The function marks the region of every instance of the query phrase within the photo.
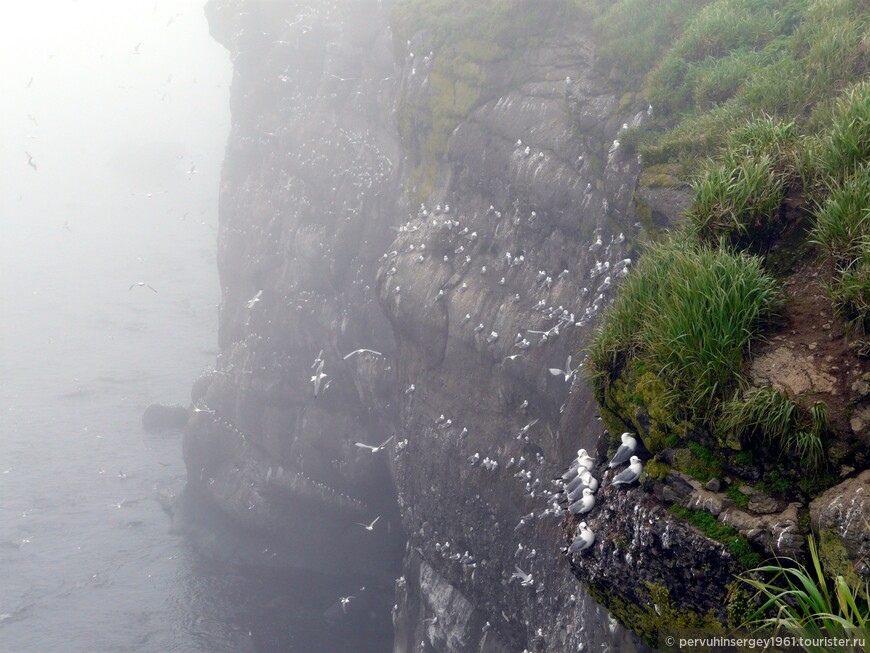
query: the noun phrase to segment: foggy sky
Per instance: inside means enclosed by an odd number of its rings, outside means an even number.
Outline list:
[[[229,127],[229,90],[231,67],[227,51],[210,37],[200,0],[19,0],[5,4],[0,12],[0,165],[0,341],[0,363],[14,366],[37,354],[60,359],[64,350],[77,347],[76,321],[102,319],[108,323],[121,307],[139,311],[159,310],[162,302],[218,302],[217,274],[212,262],[198,268],[209,270],[197,298],[187,289],[176,293],[165,279],[159,295],[147,297],[128,291],[129,284],[161,274],[166,279],[185,274],[185,259],[165,254],[167,239],[189,243],[189,256],[213,256],[220,168]],[[165,341],[171,334],[152,333],[154,340]],[[29,166],[26,153],[31,155],[37,170]]]

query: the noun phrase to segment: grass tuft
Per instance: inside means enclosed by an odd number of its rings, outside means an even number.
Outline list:
[[[807,411],[781,391],[771,387],[764,387],[753,390],[741,399],[738,394],[722,405],[720,417],[717,426],[722,433],[733,432],[745,442],[750,441],[753,436],[761,437],[761,441],[755,444],[776,444],[783,453],[795,453],[805,468],[815,473],[822,471],[826,461],[824,442],[829,430],[827,410],[823,403],[817,402]]]
[[[632,361],[666,381],[678,405],[685,406],[690,415],[708,421],[717,403],[730,392],[740,373],[744,355],[778,307],[779,295],[775,281],[763,271],[757,258],[672,237],[662,243],[652,245],[642,258],[635,272],[627,277],[615,302],[608,308],[588,347],[590,376],[601,385],[625,363]]]
[[[739,579],[755,591],[754,600],[757,607],[749,615],[742,627],[783,629],[791,635],[817,638],[823,634],[828,637],[849,637],[850,629],[863,629],[870,625],[870,610],[865,600],[870,593],[868,585],[851,587],[841,575],[829,580],[825,577],[817,544],[813,538],[809,538],[810,565],[806,566],[788,558],[748,571]]]

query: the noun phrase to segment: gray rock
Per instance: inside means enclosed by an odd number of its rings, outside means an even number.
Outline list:
[[[188,409],[179,405],[173,405],[151,404],[144,410],[142,418],[142,424],[146,429],[153,430],[171,428],[180,428],[185,426],[188,420]]]
[[[870,474],[870,470],[866,470],[856,477],[845,481],[831,488],[810,503],[810,515],[813,528],[821,540],[823,557],[829,568],[830,573],[841,574],[851,578],[855,576],[849,570],[855,570],[866,579],[870,575],[865,564],[870,548]]]

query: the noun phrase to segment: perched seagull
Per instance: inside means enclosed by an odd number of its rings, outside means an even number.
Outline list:
[[[382,353],[369,349],[357,349],[344,356],[342,360],[346,360],[352,356],[362,353],[370,353],[374,355],[379,356],[383,355]]]
[[[595,497],[593,491],[587,486],[583,491],[583,495],[581,499],[570,505],[568,509],[572,514],[580,515],[585,514],[592,510],[595,504]]]
[[[25,152],[26,155],[28,159],[28,165],[34,169],[34,171],[37,171],[38,169],[36,165],[33,161],[33,159],[31,155],[27,152]]]
[[[408,395],[412,394],[415,390],[415,386],[416,385],[412,384],[405,390],[405,394]]]
[[[567,555],[572,555],[583,551],[591,547],[595,541],[595,536],[594,532],[590,530],[585,522],[581,522],[579,526],[580,531],[578,536],[566,550]]]
[[[380,519],[380,516],[378,516],[369,524],[368,525],[360,523],[356,524],[362,526],[368,531],[373,531],[374,524]]]
[[[143,283],[142,281],[131,284],[128,290],[131,291],[135,287],[146,287],[153,291],[153,292],[157,293],[158,291],[150,285],[144,282]]]
[[[637,441],[630,432],[626,432],[621,435],[622,443],[609,463],[609,467],[611,469],[629,461],[630,457],[634,454],[637,446]]]
[[[312,376],[310,380],[314,385],[314,395],[316,399],[321,388],[320,387],[322,382],[327,376],[323,371],[324,361],[320,359],[320,361],[314,375]]]
[[[565,382],[568,382],[571,378],[577,372],[577,367],[571,369],[572,357],[573,356],[569,355],[566,361],[564,370],[556,368],[549,368],[550,373],[555,376],[564,376]]]
[[[580,465],[588,470],[590,470],[594,468],[595,463],[594,459],[590,457],[585,449],[582,448],[578,450],[577,455],[578,469]]]
[[[392,436],[379,445],[377,446],[368,445],[360,442],[356,442],[355,446],[362,448],[369,449],[373,454],[378,452],[384,449],[387,444],[396,436],[392,434]]]
[[[613,478],[612,484],[616,485],[623,484],[631,484],[638,480],[643,470],[643,466],[640,460],[637,456],[631,456],[630,461],[630,466],[625,470]]]

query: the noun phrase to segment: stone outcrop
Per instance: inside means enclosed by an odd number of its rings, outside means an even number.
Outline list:
[[[143,411],[142,421],[143,427],[150,430],[154,430],[170,428],[181,428],[185,426],[189,417],[187,408],[183,406],[173,405],[151,404]]]
[[[818,533],[821,558],[827,572],[834,576],[843,575],[851,586],[863,587],[870,576],[870,568],[867,563],[867,557],[870,552],[870,490],[870,469],[831,488],[810,504],[810,514],[814,531]]]

